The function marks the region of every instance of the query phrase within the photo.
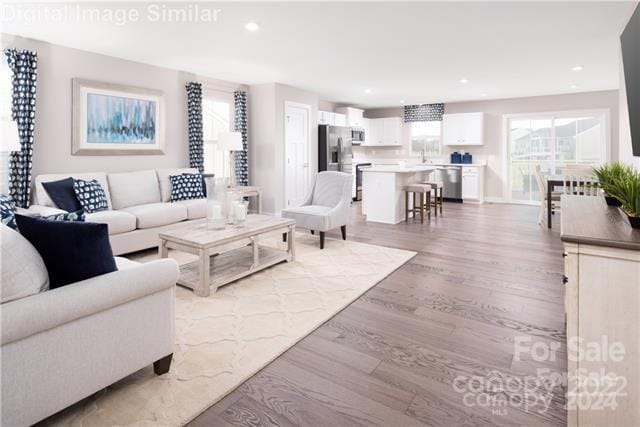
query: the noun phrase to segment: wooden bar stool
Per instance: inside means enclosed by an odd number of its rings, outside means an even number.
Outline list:
[[[420,217],[421,223],[424,223],[424,214],[426,210],[429,220],[431,216],[431,208],[430,210],[431,202],[430,198],[431,190],[431,186],[427,184],[417,183],[405,186],[403,190],[405,193],[405,221],[408,222],[409,216],[409,212],[413,214],[414,219],[416,218],[416,214],[420,212]],[[413,207],[409,210],[409,193],[413,193]]]
[[[431,198],[431,205],[434,206],[435,214],[436,218],[438,215],[438,207],[441,215],[443,208],[443,183],[440,181],[423,181],[422,184],[430,185],[432,192],[433,190],[433,195]]]

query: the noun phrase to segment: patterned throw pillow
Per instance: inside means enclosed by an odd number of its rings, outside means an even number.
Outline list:
[[[170,201],[173,202],[185,200],[198,199],[204,198],[203,185],[202,186],[203,180],[201,174],[184,174],[169,177],[171,182],[171,196]]]
[[[0,215],[2,224],[6,225],[12,229],[16,229],[17,227],[15,219],[16,207],[11,198],[4,194],[0,194]]]
[[[108,202],[105,191],[97,180],[93,179],[89,181],[78,179],[74,180],[74,190],[77,198],[86,213],[91,213],[108,210]]]
[[[55,221],[79,222],[85,222],[85,213],[83,209],[73,212],[68,212],[57,214],[45,216],[40,217],[43,219]]]

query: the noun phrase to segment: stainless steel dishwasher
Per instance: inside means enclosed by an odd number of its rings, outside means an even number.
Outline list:
[[[445,200],[451,201],[462,202],[462,166],[442,166],[437,168],[435,172],[436,180],[443,182],[443,196]]]

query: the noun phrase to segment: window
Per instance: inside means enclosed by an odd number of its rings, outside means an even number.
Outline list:
[[[425,156],[432,155],[438,155],[440,154],[442,121],[422,121],[420,122],[411,122],[411,152],[414,154],[419,154],[423,151]]]
[[[4,57],[0,59],[2,63],[0,70],[0,119],[11,119],[11,104],[12,100],[11,91],[11,72]],[[9,170],[9,152],[0,150],[0,193],[4,194],[8,194]]]
[[[541,200],[535,176],[535,166],[540,164],[542,172],[546,175],[561,174],[564,167],[571,164],[591,165],[595,166],[606,161],[608,140],[606,136],[606,117],[604,113],[592,114],[583,114],[577,113],[543,117],[520,117],[509,120],[508,129],[509,134],[510,196],[512,201],[532,202]]]
[[[216,94],[212,95],[208,94],[203,94],[203,127],[204,149],[204,167],[205,173],[214,173],[217,178],[229,178],[231,174],[229,168],[229,153],[218,149],[217,144],[218,134],[222,131],[231,131],[233,123],[232,107],[234,104],[232,94]]]

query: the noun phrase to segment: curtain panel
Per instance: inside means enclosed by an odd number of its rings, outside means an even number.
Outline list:
[[[32,162],[34,143],[36,100],[37,68],[37,53],[25,50],[18,50],[11,48],[4,51],[9,68],[12,73],[12,118],[16,121],[22,150],[9,153],[9,195],[17,207],[28,208],[30,201],[32,170]]]
[[[404,107],[404,122],[437,121],[442,121],[442,117],[444,113],[444,103],[437,103],[435,104],[430,104],[408,105]]]
[[[186,83],[187,99],[188,131],[189,147],[189,153],[190,167],[198,169],[200,173],[204,173],[204,157],[203,134],[202,92],[202,84],[194,82],[190,82]]]
[[[248,185],[248,145],[247,122],[247,93],[244,91],[234,91],[234,98],[235,110],[234,131],[242,133],[243,150],[235,152],[235,177],[237,185],[245,186]]]

